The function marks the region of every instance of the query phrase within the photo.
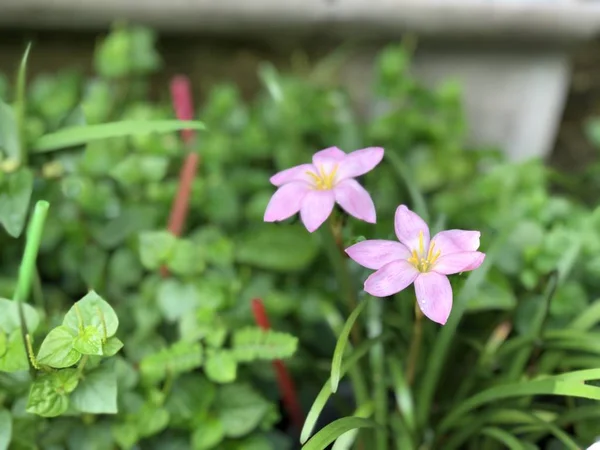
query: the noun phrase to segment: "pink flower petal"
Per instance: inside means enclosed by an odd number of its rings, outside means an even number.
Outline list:
[[[271,198],[267,206],[264,216],[264,222],[273,222],[285,220],[298,212],[301,208],[302,202],[306,195],[310,190],[309,185],[303,182],[294,182],[283,185],[278,189]]]
[[[353,245],[345,250],[349,257],[359,264],[370,269],[377,270],[381,268],[385,265],[393,261],[401,260],[405,260],[410,257],[410,251],[402,244],[394,241],[382,240],[366,240]]]
[[[316,172],[315,167],[311,164],[302,164],[279,172],[271,177],[270,181],[273,185],[278,186],[294,181],[300,181],[311,182],[312,178],[306,172]]]
[[[485,254],[480,252],[473,252],[469,251],[467,252],[454,253],[446,255],[442,253],[439,259],[435,263],[432,270],[441,274],[447,275],[473,270],[481,265],[485,257]]]
[[[428,251],[430,238],[429,226],[415,213],[410,210],[404,205],[400,205],[397,209],[395,215],[395,231],[399,241],[409,248],[409,250],[416,250],[418,253],[420,249],[420,233],[423,232],[423,248],[425,253]]]
[[[460,230],[448,230],[437,233],[432,239],[435,244],[435,249],[441,251],[442,255],[461,252],[475,251],[479,248],[480,242],[480,231]]]
[[[317,167],[322,164],[337,163],[341,162],[348,155],[340,149],[336,147],[331,147],[320,151],[314,154],[312,160],[313,164]]]
[[[375,206],[368,192],[354,179],[346,179],[334,187],[335,200],[347,213],[359,219],[369,223],[376,223],[376,213]]]
[[[333,192],[329,190],[324,190],[320,191],[316,190],[310,190],[304,197],[300,211],[301,219],[308,231],[312,232],[319,228],[322,225],[332,212],[335,202],[335,198]]]
[[[368,277],[364,284],[364,290],[368,293],[376,297],[386,297],[401,291],[410,285],[416,279],[419,274],[418,270],[406,260],[399,260],[388,263]]]
[[[348,178],[352,178],[360,176],[370,171],[381,162],[384,155],[384,149],[379,147],[370,147],[349,153],[340,163],[337,173],[337,180],[340,181]]]
[[[415,280],[415,289],[417,301],[420,308],[424,315],[434,322],[444,325],[449,317],[451,311],[453,300],[453,295],[450,283],[446,276],[435,272],[421,273]]]

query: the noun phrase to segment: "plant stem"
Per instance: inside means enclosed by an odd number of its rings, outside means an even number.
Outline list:
[[[327,222],[321,226],[323,242],[328,257],[335,273],[341,293],[347,304],[348,314],[351,314],[357,306],[358,302],[355,288],[347,266],[346,258],[339,246],[340,236],[333,219],[330,217]],[[360,341],[360,329],[356,325],[351,332],[352,341],[356,346]]]
[[[410,386],[413,381],[416,370],[416,367],[418,363],[419,356],[422,340],[423,314],[420,309],[417,302],[415,302],[415,320],[413,328],[413,334],[410,346],[407,370],[407,382]]]
[[[14,300],[18,302],[26,302],[29,296],[31,290],[33,278],[36,271],[36,261],[40,246],[44,224],[49,206],[49,203],[45,201],[38,201],[35,206],[31,220],[28,227],[25,247],[22,261],[19,270],[17,286],[14,296]]]
[[[388,402],[385,370],[384,347],[381,342],[371,348],[370,357],[371,367],[373,379],[374,419],[379,426],[375,431],[375,450],[388,450]],[[381,299],[371,298],[368,305],[369,311],[369,316],[367,325],[369,338],[375,338],[381,335],[382,331],[382,306]]]

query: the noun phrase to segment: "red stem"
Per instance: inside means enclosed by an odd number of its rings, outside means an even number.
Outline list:
[[[283,400],[284,406],[298,430],[302,428],[304,421],[304,417],[296,394],[296,390],[292,379],[283,361],[274,359],[273,364],[277,378],[280,392]],[[252,308],[256,323],[264,330],[269,330],[270,326],[267,314],[261,299],[252,299]]]
[[[188,154],[180,171],[178,191],[173,203],[169,218],[168,226],[168,230],[176,236],[180,236],[184,226],[189,208],[189,201],[193,182],[200,162],[200,156],[191,150]],[[192,120],[194,115],[190,83],[188,78],[184,76],[177,76],[172,79],[170,86],[173,105],[176,115],[179,120]],[[195,137],[195,131],[188,129],[181,130],[181,136],[188,149],[194,141]],[[164,277],[168,276],[168,270],[164,265],[161,269],[161,275]]]

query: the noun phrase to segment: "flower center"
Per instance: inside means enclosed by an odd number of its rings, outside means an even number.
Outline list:
[[[424,244],[424,236],[423,231],[420,231],[419,236],[419,247],[418,251],[414,249],[412,250],[412,254],[408,261],[410,263],[420,272],[423,273],[429,272],[436,261],[439,257],[441,253],[439,250],[435,253],[435,242],[431,241],[428,248],[427,253],[425,253]]]
[[[306,174],[310,176],[313,183],[313,187],[317,190],[329,190],[333,189],[336,175],[338,168],[338,164],[335,164],[330,172],[328,174],[322,166],[317,167],[317,174],[311,171],[307,171]]]

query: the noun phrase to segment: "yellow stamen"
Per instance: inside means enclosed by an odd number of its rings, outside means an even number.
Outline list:
[[[335,182],[335,178],[339,165],[335,164],[330,173],[326,173],[322,165],[317,168],[317,174],[311,171],[307,171],[306,174],[310,176],[313,182],[313,187],[317,190],[329,190],[333,189]]]
[[[419,236],[418,251],[413,249],[410,257],[406,260],[410,263],[418,270],[423,273],[429,272],[441,254],[441,250],[435,251],[435,242],[431,241],[426,252],[425,253],[424,239],[424,235],[423,231],[419,231]]]
[[[424,251],[424,235],[423,231],[420,231],[419,234],[419,254],[423,255]]]

